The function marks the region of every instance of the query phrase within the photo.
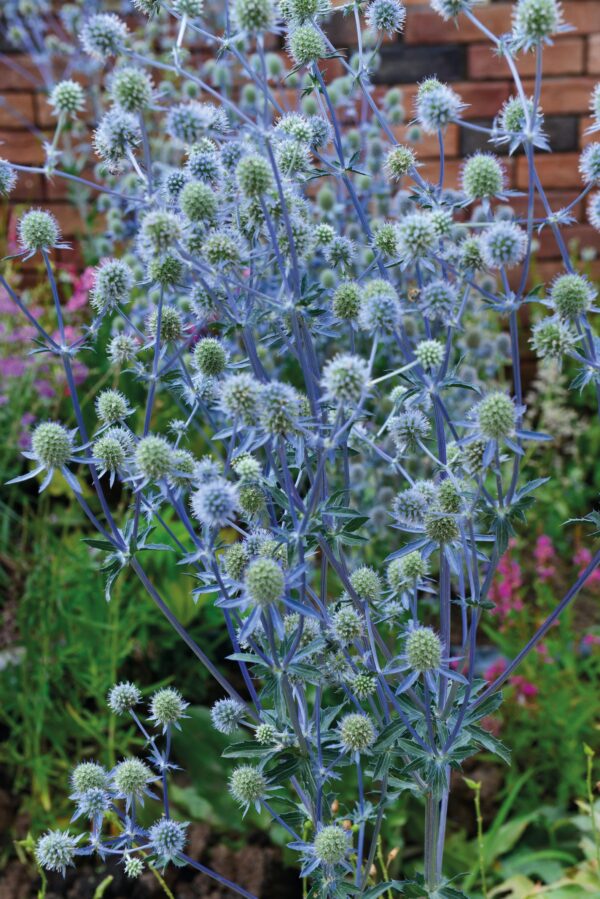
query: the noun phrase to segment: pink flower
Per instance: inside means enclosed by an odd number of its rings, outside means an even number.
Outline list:
[[[582,645],[586,647],[590,647],[600,645],[600,635],[592,634],[588,634],[583,637],[582,641]]]
[[[504,659],[499,659],[494,662],[485,670],[484,674],[484,678],[489,682],[493,681],[503,673],[506,668],[506,663]]]
[[[556,574],[556,568],[552,563],[556,556],[554,545],[550,537],[546,535],[540,535],[537,539],[534,551],[534,557],[536,561],[536,571],[539,578],[543,581],[551,580]]]
[[[579,566],[578,574],[581,575],[592,559],[592,552],[586,547],[579,547],[574,555],[574,562]],[[600,568],[597,567],[588,577],[586,581],[586,585],[588,588],[600,582]]]

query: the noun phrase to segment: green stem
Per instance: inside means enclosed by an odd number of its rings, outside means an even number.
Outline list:
[[[592,831],[596,852],[596,862],[599,875],[600,873],[600,839],[596,822],[594,804],[594,797],[592,777],[593,775],[593,765],[595,753],[591,747],[584,743],[584,750],[586,757],[586,779],[587,795],[589,806]]]

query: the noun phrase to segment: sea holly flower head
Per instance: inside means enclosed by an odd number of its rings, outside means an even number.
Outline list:
[[[64,877],[67,867],[73,865],[76,852],[77,844],[83,835],[74,836],[68,831],[53,830],[46,833],[37,841],[35,852],[39,864],[47,871],[61,873]]]
[[[185,702],[179,692],[173,688],[163,688],[153,694],[150,704],[150,715],[148,720],[155,722],[157,726],[162,727],[164,733],[172,724],[178,729],[180,729],[179,720],[188,716],[184,714],[190,703]]]
[[[186,822],[182,822],[169,818],[162,818],[151,826],[148,833],[148,837],[151,850],[159,867],[164,867],[171,861],[175,861],[186,846],[186,829],[190,825]]]

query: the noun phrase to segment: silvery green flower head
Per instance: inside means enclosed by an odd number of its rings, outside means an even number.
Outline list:
[[[366,10],[366,21],[369,28],[375,33],[385,33],[389,35],[396,33],[400,33],[403,29],[406,18],[406,10],[403,4],[398,0],[372,0]]]
[[[449,280],[435,279],[424,285],[418,298],[418,304],[425,318],[439,321],[448,325],[452,320],[458,304],[458,298],[455,286]]]
[[[370,716],[366,714],[352,712],[345,715],[341,720],[338,727],[339,745],[344,751],[356,756],[367,753],[377,737],[375,726]]]
[[[268,781],[260,768],[249,765],[241,765],[234,769],[229,780],[229,790],[234,799],[243,809],[244,816],[252,805],[259,813],[261,809],[261,801],[267,796],[270,789]]]
[[[219,528],[226,526],[232,519],[238,506],[239,500],[237,488],[222,477],[203,484],[191,494],[190,501],[192,514],[204,527]]]
[[[85,107],[85,94],[82,85],[71,79],[66,79],[56,84],[51,91],[49,99],[49,104],[53,107],[54,115],[66,117],[74,117]]]
[[[483,260],[489,269],[513,268],[522,262],[527,250],[527,236],[524,230],[514,223],[509,221],[499,221],[491,224],[485,231],[481,239],[481,249]]]
[[[530,50],[541,44],[551,44],[553,35],[568,30],[564,24],[562,6],[559,0],[518,0],[514,8],[512,38],[513,47],[517,50],[521,49]]]
[[[78,455],[85,447],[75,448],[74,439],[78,429],[69,430],[57,422],[41,422],[33,431],[30,451],[23,452],[24,457],[38,463],[33,471],[8,481],[7,483],[18,483],[35,477],[45,471],[46,475],[39,488],[40,493],[48,487],[56,470],[60,471],[71,488],[77,493],[81,493],[81,488],[76,478],[67,466],[70,461],[76,463],[86,461],[83,457]]]
[[[68,248],[68,244],[61,242],[61,232],[57,221],[53,214],[47,211],[39,209],[34,209],[26,212],[20,217],[17,228],[19,243],[25,260],[30,258],[37,252],[46,253],[53,248]]]
[[[131,682],[125,681],[114,685],[109,692],[107,701],[109,707],[114,714],[121,715],[130,711],[133,707],[141,702],[141,692],[137,686]]]
[[[230,735],[236,732],[244,718],[246,713],[245,707],[239,701],[229,698],[217,700],[211,708],[211,721],[214,728],[219,732],[223,734]]]
[[[580,157],[579,170],[585,183],[600,184],[600,142],[594,142],[585,147]]]
[[[509,153],[512,154],[522,144],[529,142],[536,148],[549,151],[550,148],[547,137],[543,130],[544,117],[539,106],[534,109],[533,99],[529,97],[524,104],[520,97],[514,96],[505,101],[493,124],[491,139],[495,143],[500,145],[505,143],[509,145]]]
[[[84,51],[97,60],[103,62],[109,58],[122,52],[126,46],[128,35],[128,30],[126,24],[114,14],[98,14],[93,16],[84,23],[80,37]]]
[[[230,126],[226,111],[222,108],[209,103],[203,103],[193,100],[186,103],[181,103],[170,106],[167,113],[166,122],[167,131],[182,145],[193,145],[212,135],[223,135],[229,131]]]
[[[0,197],[8,197],[16,185],[17,181],[17,173],[11,164],[7,161],[3,159],[0,159]]]
[[[189,823],[177,821],[170,818],[162,818],[151,826],[148,832],[148,840],[157,865],[163,868],[170,862],[176,861],[185,848],[186,842],[186,833]]]
[[[329,399],[338,405],[356,405],[368,389],[369,377],[369,370],[366,361],[358,356],[346,353],[337,355],[327,363],[323,370],[322,383],[325,391],[324,399]]]
[[[168,687],[157,691],[152,695],[150,705],[150,715],[148,720],[154,722],[157,726],[161,727],[164,733],[172,726],[181,729],[179,722],[182,718],[190,717],[184,713],[189,706],[189,702],[185,702],[178,690]]]
[[[388,333],[398,329],[401,318],[401,308],[397,291],[392,283],[378,278],[366,282],[362,287],[358,312],[358,324],[361,329],[371,333]]]
[[[107,165],[110,171],[119,171],[123,166],[128,154],[133,151],[141,139],[141,134],[139,122],[135,116],[117,107],[113,107],[102,117],[95,132],[93,141],[96,153]]]
[[[478,0],[430,0],[430,4],[433,10],[439,14],[446,22],[456,18],[460,13],[472,8]]]
[[[451,663],[456,659],[449,658],[440,638],[432,628],[411,622],[404,633],[403,650],[386,668],[386,674],[393,675],[397,674],[404,675],[394,690],[397,696],[409,690],[418,680],[422,681],[435,696],[440,675],[450,680],[463,684],[467,682],[464,676],[452,668]]]
[[[561,360],[563,356],[574,349],[579,339],[578,335],[567,323],[557,316],[551,316],[536,323],[533,327],[530,343],[537,356],[541,359],[552,359]]]
[[[280,0],[279,5],[279,10],[284,19],[293,26],[321,19],[329,14],[331,7],[330,0]]]
[[[90,820],[94,828],[99,828],[104,817],[111,807],[111,795],[107,790],[97,787],[93,787],[81,793],[76,798],[76,810],[71,820],[74,821],[81,817]]]
[[[419,85],[415,104],[417,121],[426,133],[437,133],[438,130],[446,128],[448,124],[457,120],[465,106],[458,95],[453,89],[434,78],[428,78]]]
[[[105,258],[94,271],[92,288],[90,294],[90,302],[93,308],[98,314],[110,309],[117,305],[121,305],[128,302],[134,281],[134,276],[130,267],[124,260],[112,258]]]
[[[402,217],[397,226],[399,250],[399,256],[405,268],[416,260],[424,259],[437,242],[437,235],[431,213],[427,211],[415,211]]]
[[[126,799],[127,810],[135,801],[143,805],[145,797],[156,798],[149,788],[150,784],[158,780],[156,776],[146,763],[136,758],[127,758],[117,764],[111,773],[111,786],[118,798]]]
[[[35,852],[39,864],[47,871],[58,872],[65,876],[67,867],[73,865],[78,843],[82,838],[83,834],[75,836],[68,831],[55,830],[46,832],[37,842]]]
[[[301,852],[302,858],[301,877],[307,877],[320,867],[325,875],[331,877],[336,871],[343,872],[352,872],[348,859],[352,846],[351,830],[347,830],[337,824],[324,825],[319,822],[313,842],[295,841],[288,844],[289,848]]]
[[[588,202],[587,211],[587,215],[590,225],[598,231],[600,231],[600,191],[591,195],[591,196]]]

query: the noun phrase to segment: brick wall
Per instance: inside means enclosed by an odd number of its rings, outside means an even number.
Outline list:
[[[408,8],[405,30],[401,38],[387,40],[382,49],[382,65],[376,77],[377,94],[391,84],[403,88],[405,107],[410,118],[417,81],[433,73],[453,86],[468,105],[465,118],[481,124],[490,124],[495,113],[512,92],[507,66],[481,38],[480,32],[462,16],[459,29],[443,20],[419,0],[406,0]],[[588,106],[591,90],[600,78],[600,0],[574,0],[564,3],[565,18],[576,29],[559,38],[544,54],[545,77],[541,100],[554,153],[538,155],[538,168],[553,208],[564,206],[578,195],[581,185],[577,167],[579,151],[590,138],[583,133],[590,123]],[[0,45],[0,93],[0,108],[0,156],[27,164],[38,165],[43,159],[40,137],[51,134],[52,121],[35,67],[27,57],[9,53]],[[64,183],[47,184],[40,175],[21,175],[14,197],[15,201],[36,201],[55,211],[67,236],[74,237],[82,225],[78,215],[66,201]],[[451,125],[446,136],[446,185],[455,187],[462,158],[485,145],[485,137]],[[496,35],[509,30],[512,3],[496,2],[479,7],[478,16]],[[583,203],[574,209],[578,221],[568,234],[581,245],[600,249],[600,236],[585,221]],[[539,272],[546,279],[559,267],[557,250],[549,230],[540,237]],[[354,39],[353,20],[336,12],[327,31],[338,47],[352,47]],[[416,148],[426,176],[437,177],[438,154],[437,141],[426,137]],[[513,187],[524,189],[528,181],[524,157],[517,155],[504,160]],[[518,60],[526,91],[533,92],[533,57],[527,54]],[[325,63],[331,77],[337,74],[335,60]],[[593,274],[600,279],[600,260],[593,263]],[[398,138],[404,139],[406,128],[398,128]],[[34,133],[25,124],[32,124]]]

